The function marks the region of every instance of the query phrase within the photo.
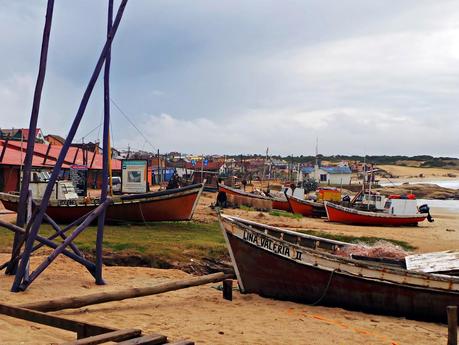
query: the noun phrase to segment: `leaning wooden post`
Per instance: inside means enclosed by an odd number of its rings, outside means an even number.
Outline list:
[[[448,345],[457,345],[457,306],[448,306],[447,308],[448,328]]]
[[[102,292],[83,296],[66,297],[52,300],[34,302],[20,305],[20,307],[44,312],[55,311],[72,308],[80,308],[85,306],[127,299],[153,295],[187,288],[221,281],[225,279],[233,277],[233,274],[226,274],[222,272],[218,272],[209,275],[194,277],[188,279],[162,283],[157,285],[148,287],[128,288],[123,290]]]
[[[40,227],[54,187],[71,143],[73,140],[80,123],[101,70],[104,63],[107,52],[119,26],[122,16],[128,0],[122,0],[119,7],[111,32],[103,48],[79,106],[78,110],[55,165],[51,176],[41,202],[37,215],[33,221],[29,237],[27,239],[23,255],[11,289],[11,291],[16,292],[21,291],[20,286],[24,277],[25,269],[30,258],[32,248]]]
[[[29,126],[29,135],[27,139],[27,147],[23,170],[23,174],[17,213],[17,219],[16,224],[22,228],[26,222],[26,209],[32,163],[34,148],[36,131],[41,97],[46,71],[47,59],[49,40],[53,14],[54,0],[48,0],[47,9],[42,41],[39,69],[35,90]],[[11,265],[7,267],[6,274],[15,274],[17,270],[17,264],[16,255],[24,242],[24,238],[20,234],[16,233],[14,237],[11,259],[10,261]]]
[[[227,300],[232,301],[232,296],[233,280],[231,279],[227,279],[223,280],[223,298]]]

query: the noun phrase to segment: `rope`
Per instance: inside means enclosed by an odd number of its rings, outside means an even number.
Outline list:
[[[223,291],[223,285],[219,285],[217,286],[213,286],[209,287],[215,289],[219,291]],[[239,286],[235,287],[234,288],[233,286],[232,291],[240,291]]]
[[[150,226],[146,221],[143,213],[142,206],[141,208],[142,203],[140,202],[137,204],[139,205],[139,209],[141,214],[142,220],[144,224],[144,225],[146,228],[150,228]]]
[[[111,98],[110,99],[110,100],[115,107],[125,118],[137,131],[143,138],[153,149],[155,148],[154,146],[143,133],[129,118],[122,110],[115,101]]]
[[[329,279],[325,288],[322,294],[322,295],[319,297],[320,298],[313,303],[309,305],[313,306],[318,305],[323,299],[326,295],[331,284],[332,278],[336,270],[335,268],[331,273]]]

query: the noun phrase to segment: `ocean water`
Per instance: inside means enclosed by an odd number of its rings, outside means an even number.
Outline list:
[[[443,200],[423,199],[417,199],[417,205],[419,206],[424,204],[428,204],[429,207],[433,208],[446,209],[449,211],[455,212],[459,213],[459,200]]]
[[[410,184],[435,184],[441,187],[446,188],[455,189],[459,189],[459,180],[425,180],[421,181],[416,181],[408,183]],[[383,183],[380,183],[381,186],[398,186],[402,185],[402,182],[396,182],[394,183],[387,182]]]

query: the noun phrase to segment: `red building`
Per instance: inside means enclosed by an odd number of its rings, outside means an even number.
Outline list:
[[[21,168],[24,163],[27,143],[25,142],[9,140],[5,146],[5,140],[0,140],[0,191],[8,192],[13,191],[17,191],[19,187],[20,174]],[[103,161],[103,156],[96,152],[92,152],[76,147],[70,147],[65,158],[63,166],[64,172],[69,170],[72,164],[85,165],[88,167],[88,186],[96,186],[100,189]],[[51,171],[55,164],[62,148],[62,145],[52,145],[36,143],[34,149],[34,153],[32,161],[33,169]],[[121,173],[121,161],[113,158],[111,164],[113,172],[117,175]]]

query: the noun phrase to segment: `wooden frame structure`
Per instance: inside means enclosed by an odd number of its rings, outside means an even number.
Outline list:
[[[55,165],[41,202],[32,208],[33,203],[29,186],[36,131],[42,91],[46,72],[47,57],[54,5],[54,0],[48,0],[42,41],[39,70],[35,89],[32,109],[29,126],[29,134],[24,165],[16,225],[12,227],[4,222],[0,222],[0,226],[3,226],[15,232],[15,236],[12,250],[11,259],[0,267],[5,268],[7,274],[16,275],[11,290],[16,292],[25,290],[50,264],[59,254],[63,254],[84,265],[94,277],[97,284],[104,284],[102,276],[102,247],[106,207],[110,204],[110,199],[107,195],[107,184],[102,182],[101,202],[98,207],[62,230],[46,213],[51,194],[62,168],[63,163],[83,116],[90,97],[103,65],[105,65],[104,80],[104,119],[103,142],[103,181],[108,181],[109,157],[109,125],[110,121],[109,94],[109,77],[111,54],[111,45],[116,33],[125,9],[128,0],[121,0],[116,16],[113,22],[113,0],[108,0],[108,12],[107,37],[72,124]],[[97,218],[98,226],[96,244],[96,259],[94,264],[87,260],[72,241]],[[51,247],[54,251],[29,275],[30,259],[32,252],[43,245]],[[38,235],[43,219],[51,224],[57,234],[45,239]],[[52,241],[58,236],[62,238],[63,242],[59,244]],[[69,236],[64,234],[74,226],[76,227]],[[33,244],[37,241],[41,242],[38,246]],[[68,246],[72,251],[66,250]]]
[[[204,276],[164,283],[155,286],[139,288],[131,288],[115,292],[104,292],[83,296],[67,297],[59,299],[35,302],[16,306],[0,303],[0,314],[65,330],[75,332],[78,340],[66,343],[67,345],[100,344],[108,342],[117,342],[124,345],[145,344],[154,345],[158,344],[185,345],[194,345],[193,341],[185,340],[169,343],[166,336],[158,334],[142,335],[142,331],[138,329],[118,329],[81,321],[77,321],[63,317],[47,314],[45,312],[55,311],[72,308],[79,308],[85,306],[127,299],[153,295],[162,293],[220,281],[229,282],[235,275],[219,272]]]
[[[2,303],[0,305],[0,314],[32,322],[37,323],[64,330],[75,332],[77,336],[77,340],[64,343],[66,345],[88,345],[101,344],[109,342],[115,342],[125,345],[157,344],[182,345],[193,345],[194,341],[185,340],[169,343],[166,336],[158,334],[143,335],[141,330],[137,329],[119,329],[103,326],[97,324],[78,321],[63,317],[48,314]]]

